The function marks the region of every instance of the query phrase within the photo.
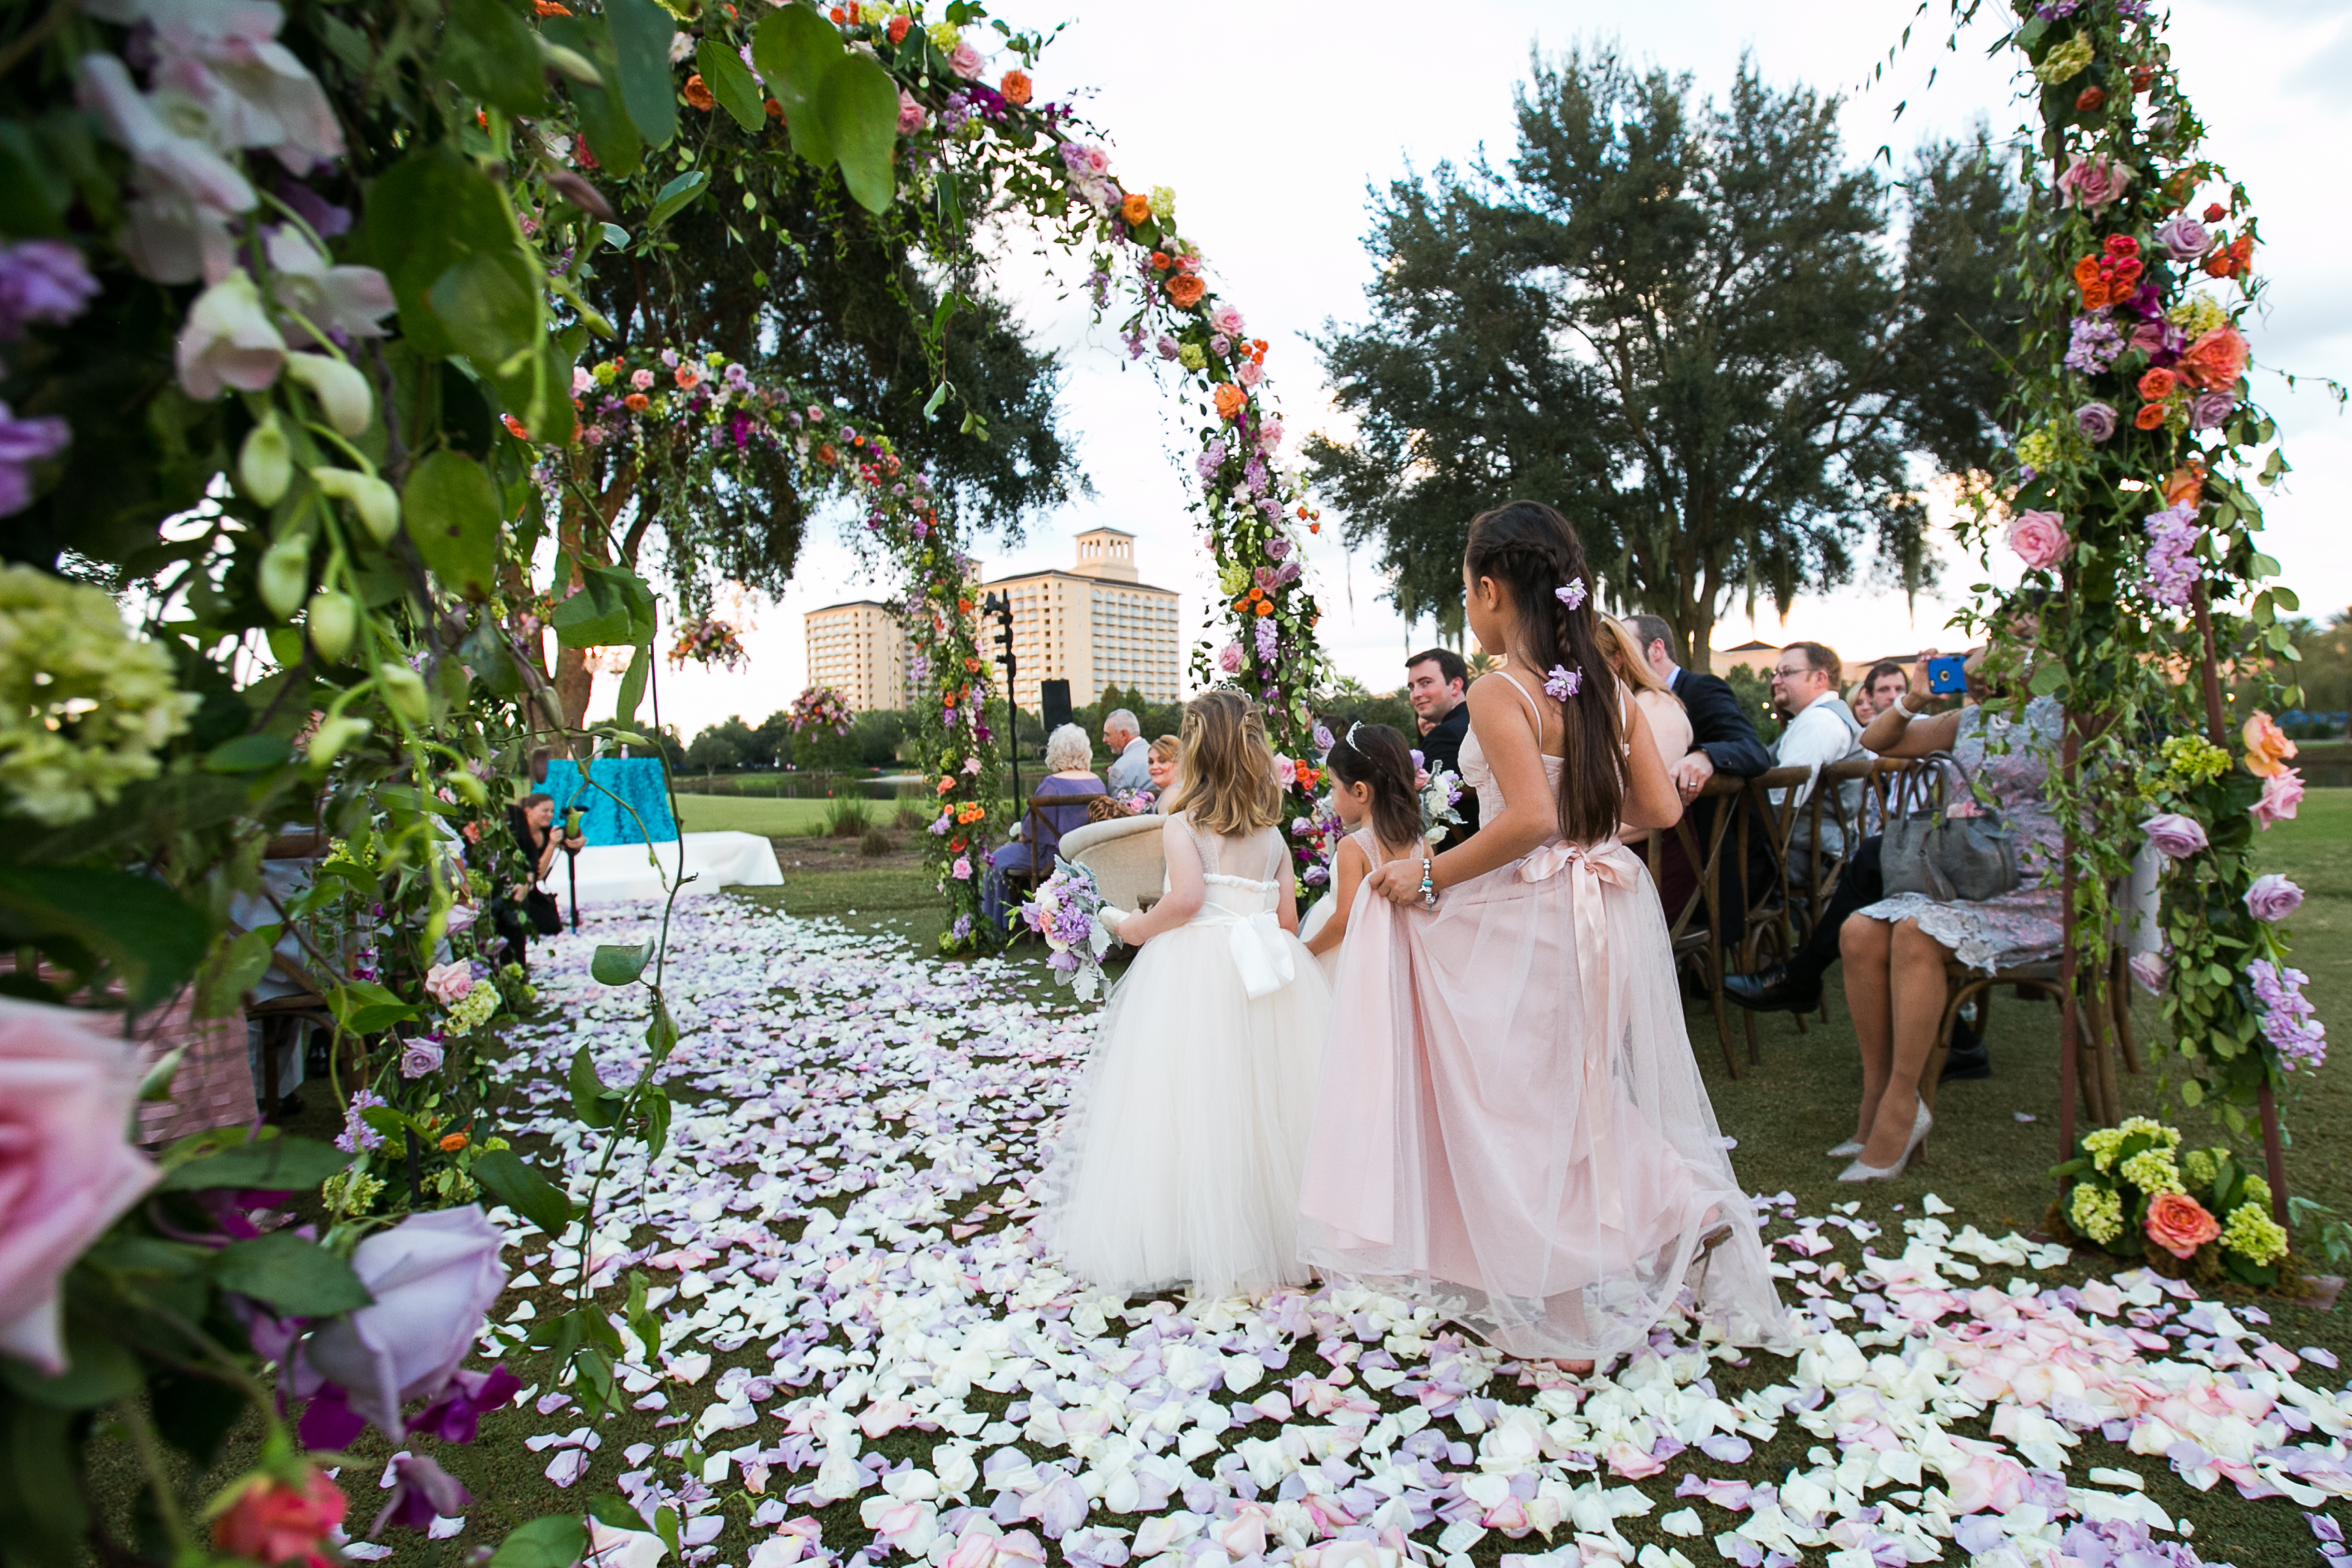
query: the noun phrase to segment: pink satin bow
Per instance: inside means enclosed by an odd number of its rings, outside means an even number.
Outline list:
[[[1583,1114],[1591,1145],[1599,1215],[1602,1223],[1622,1230],[1625,1224],[1621,1173],[1614,1145],[1612,1071],[1617,1042],[1610,1027],[1612,989],[1603,884],[1630,891],[1638,886],[1643,862],[1613,838],[1590,847],[1554,841],[1536,850],[1522,862],[1517,874],[1521,880],[1537,883],[1567,870],[1576,876],[1570,891],[1585,1018]]]

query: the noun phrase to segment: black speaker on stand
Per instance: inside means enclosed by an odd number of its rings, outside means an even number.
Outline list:
[[[1072,706],[1069,682],[1066,679],[1046,679],[1040,682],[1040,695],[1043,725],[1047,736],[1055,729],[1072,721]]]

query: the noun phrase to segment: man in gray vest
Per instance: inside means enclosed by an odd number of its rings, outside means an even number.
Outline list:
[[[1774,705],[1786,724],[1773,749],[1776,766],[1820,767],[1866,755],[1859,742],[1862,727],[1840,694],[1843,666],[1835,651],[1819,643],[1797,642],[1783,648],[1769,679]],[[1798,786],[1796,802],[1801,811],[1790,839],[1790,868],[1810,868],[1813,850],[1809,813],[1801,813],[1807,795],[1807,786]],[[1822,824],[1822,851],[1835,856],[1844,847],[1837,817],[1826,812]],[[1838,785],[1843,804],[1849,816],[1859,807],[1864,785],[1858,778]],[[1775,805],[1784,792],[1775,791]]]

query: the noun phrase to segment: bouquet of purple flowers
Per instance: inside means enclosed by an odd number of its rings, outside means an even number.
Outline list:
[[[1108,992],[1100,960],[1115,940],[1101,918],[1104,901],[1087,868],[1058,858],[1054,871],[1021,907],[1020,915],[1030,930],[1043,936],[1050,951],[1049,964],[1058,983],[1073,985],[1080,998],[1090,1001]]]

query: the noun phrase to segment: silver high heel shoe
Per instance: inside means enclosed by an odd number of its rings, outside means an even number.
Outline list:
[[[1914,1123],[1908,1142],[1894,1166],[1882,1169],[1867,1165],[1857,1158],[1840,1173],[1836,1180],[1842,1183],[1859,1183],[1889,1180],[1901,1173],[1932,1127],[1934,1118],[1922,1099],[1917,1102]]]
[[[1864,1146],[1861,1141],[1849,1139],[1825,1151],[1827,1159],[1850,1160],[1861,1153]]]

